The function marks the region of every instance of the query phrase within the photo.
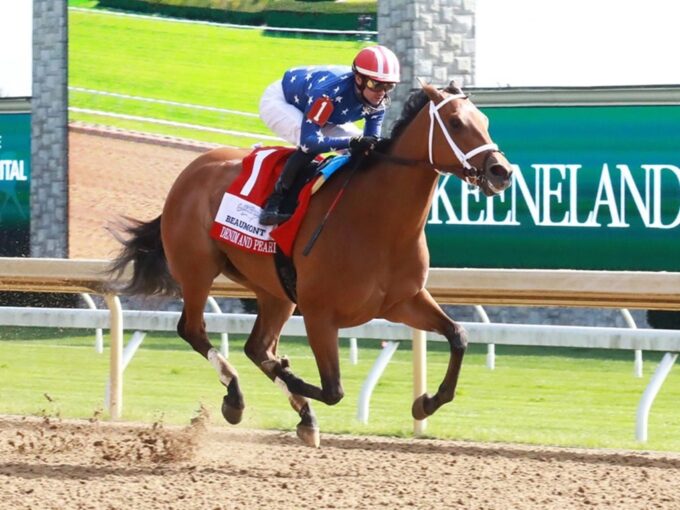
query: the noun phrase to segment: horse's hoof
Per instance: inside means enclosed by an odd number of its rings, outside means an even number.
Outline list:
[[[423,420],[427,418],[431,413],[426,412],[426,401],[430,399],[430,396],[426,393],[425,393],[414,400],[412,407],[412,415],[415,420]]]
[[[318,427],[312,427],[304,425],[297,425],[297,436],[308,446],[316,448],[319,448],[320,444],[320,432]]]
[[[229,404],[227,395],[225,395],[222,402],[221,411],[224,417],[228,423],[235,425],[239,423],[242,419],[243,411],[244,407],[235,407]]]

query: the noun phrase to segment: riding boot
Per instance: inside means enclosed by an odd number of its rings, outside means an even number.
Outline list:
[[[293,214],[287,214],[280,211],[280,207],[288,192],[292,187],[295,180],[300,170],[306,166],[315,157],[298,149],[287,160],[283,170],[276,183],[273,191],[260,215],[259,222],[264,225],[275,225],[283,222],[290,218]]]

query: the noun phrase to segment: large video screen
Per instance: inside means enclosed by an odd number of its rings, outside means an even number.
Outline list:
[[[33,0],[17,0],[9,1],[0,1],[0,71],[0,98],[32,97],[32,22]]]
[[[30,253],[30,187],[31,165],[31,116],[29,103],[26,98],[32,98],[32,61],[33,0],[18,0],[14,1],[0,0],[0,256],[24,256]]]
[[[477,0],[475,10],[475,87],[576,86],[680,85],[680,67],[673,64],[678,47],[677,36],[677,24],[680,17],[680,2],[665,0],[646,0],[644,4],[631,0]]]

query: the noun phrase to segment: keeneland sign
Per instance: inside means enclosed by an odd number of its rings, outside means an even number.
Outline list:
[[[565,106],[501,106],[481,108],[489,116],[491,136],[515,167],[512,186],[497,197],[489,198],[453,177],[442,176],[435,191],[426,227],[432,267],[462,267],[639,271],[680,271],[680,104],[648,105],[606,104]]]
[[[669,198],[680,194],[680,168],[673,165],[649,164],[633,170],[626,164],[609,165],[605,162],[601,168],[595,193],[584,197],[584,191],[579,189],[579,175],[583,173],[583,166],[578,164],[532,164],[528,173],[515,165],[512,187],[496,198],[483,196],[477,188],[460,186],[458,200],[453,203],[445,189],[451,176],[443,177],[436,189],[428,224],[485,225],[521,225],[522,221],[528,221],[536,227],[593,227],[630,228],[631,213],[627,211],[631,206],[636,217],[648,228],[671,229],[680,225],[680,201]],[[529,212],[523,219],[517,212],[518,204]],[[634,173],[642,175],[642,186],[633,177]],[[471,205],[481,206],[481,210],[473,212]],[[672,203],[670,207],[664,207],[664,200]]]

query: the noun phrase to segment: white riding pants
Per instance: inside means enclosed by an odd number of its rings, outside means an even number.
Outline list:
[[[303,113],[294,106],[288,103],[285,98],[282,87],[282,81],[278,80],[267,87],[262,95],[259,106],[259,114],[264,123],[277,135],[292,144],[297,146],[300,142],[301,127],[304,117]],[[331,137],[350,137],[359,136],[363,133],[354,123],[349,122],[341,125],[328,124],[321,129],[323,135]]]

